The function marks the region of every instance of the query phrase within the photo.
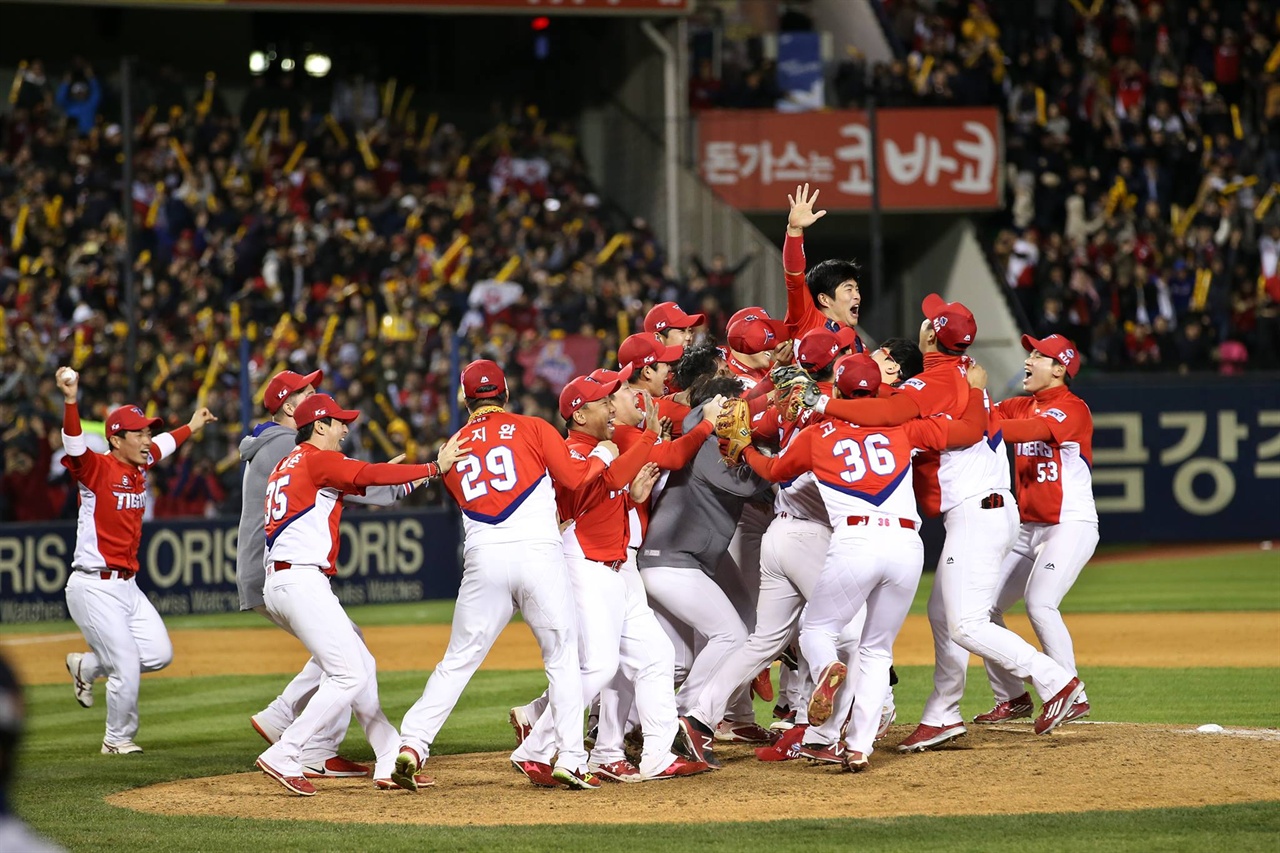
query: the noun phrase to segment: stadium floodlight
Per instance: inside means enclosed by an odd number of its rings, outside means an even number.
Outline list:
[[[268,61],[264,52],[260,51],[252,51],[249,56],[249,69],[252,74],[257,75],[263,74],[268,69]]]
[[[286,72],[290,72],[294,70],[296,63],[292,58],[284,58],[281,62],[281,69]]]
[[[332,65],[331,59],[328,55],[320,53],[312,53],[307,55],[304,61],[304,69],[308,75],[315,77],[324,77],[330,72]]]

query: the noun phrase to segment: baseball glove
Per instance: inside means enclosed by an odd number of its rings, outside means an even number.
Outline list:
[[[793,383],[779,407],[783,421],[788,424],[795,423],[804,411],[813,408],[817,403],[821,394],[817,384],[806,378],[797,380]]]
[[[770,373],[770,378],[775,388],[783,392],[788,391],[796,382],[813,382],[810,376],[800,365],[791,364],[775,366]]]
[[[746,400],[740,399],[726,401],[716,422],[715,433],[721,439],[720,446],[723,459],[730,464],[739,463],[742,452],[751,442],[751,430],[749,406]]]

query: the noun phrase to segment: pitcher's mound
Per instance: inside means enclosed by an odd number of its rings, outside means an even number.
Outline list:
[[[260,772],[169,782],[119,793],[106,798],[115,805],[149,813],[342,822],[451,825],[664,823],[1016,813],[1186,807],[1274,799],[1280,789],[1280,730],[1230,730],[1220,734],[1199,734],[1192,728],[1082,722],[1068,725],[1047,736],[1034,736],[1029,725],[971,726],[967,736],[938,751],[901,756],[893,749],[913,728],[897,725],[871,759],[871,771],[856,775],[798,760],[774,763],[759,762],[749,747],[723,747],[723,770],[684,779],[630,785],[607,784],[594,793],[534,787],[512,767],[505,752],[432,757],[426,770],[438,783],[417,793],[376,791],[369,780],[319,780],[317,797],[295,797]]]

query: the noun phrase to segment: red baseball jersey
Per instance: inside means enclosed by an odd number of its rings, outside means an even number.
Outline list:
[[[576,489],[557,483],[555,489],[556,502],[561,520],[573,522],[563,531],[563,540],[566,554],[606,563],[624,560],[631,533],[629,482],[618,488],[612,487],[602,478],[598,478]],[[595,438],[579,431],[570,431],[564,444],[575,458],[585,460],[599,443]],[[652,438],[646,444],[652,448]]]
[[[77,485],[79,496],[76,545],[71,566],[83,570],[118,570],[136,574],[139,567],[138,555],[142,525],[147,503],[147,472],[150,467],[171,454],[192,433],[185,425],[170,433],[163,433],[153,438],[147,463],[141,466],[129,465],[108,453],[102,454],[88,450],[82,433],[62,435],[67,454],[61,462]]]
[[[805,273],[807,267],[803,247],[803,238],[787,235],[784,244],[784,276],[787,293],[787,309],[784,321],[792,339],[797,340],[811,330],[822,328],[835,333],[844,325],[828,318],[819,311],[808,288]],[[854,353],[865,352],[865,346],[855,332]]]
[[[796,434],[780,456],[769,459],[752,450],[745,451],[753,470],[775,482],[791,481],[809,470],[815,476],[832,527],[845,524],[848,516],[871,515],[895,516],[919,523],[915,500],[909,481],[912,457],[916,450],[940,450],[948,445],[948,423],[943,418],[915,419],[897,427],[858,427],[840,420],[826,419],[807,427]]]
[[[769,368],[753,368],[743,364],[729,351],[726,360],[727,370],[743,384],[744,395],[755,387],[769,375]]]
[[[1057,387],[1030,397],[1016,397],[1001,402],[994,407],[994,425],[998,426],[1000,419],[1044,418],[1053,437],[1051,441],[1027,441],[1014,444],[1014,465],[1020,514],[1022,522],[1057,523],[1063,521],[1081,521],[1094,523],[1098,521],[1091,480],[1093,422],[1090,409],[1085,402],[1065,387]]]
[[[354,484],[354,479],[369,464],[347,457],[339,451],[322,450],[309,442],[294,448],[276,467],[268,478],[264,506],[267,562],[285,562],[302,566],[317,566],[327,575],[335,574],[340,543],[339,530],[344,494],[364,494],[364,489]]]
[[[665,417],[671,419],[671,436],[676,439],[683,434],[683,421],[691,411],[690,407],[675,400],[673,395],[667,395],[656,399],[660,417]]]
[[[814,474],[810,470],[793,479],[780,482],[775,498],[774,507],[776,513],[787,513],[790,517],[826,522],[825,506]],[[776,423],[780,444],[786,447],[807,427],[825,420],[824,416],[813,409],[804,409],[794,424],[784,424],[776,410],[771,408],[772,416]],[[832,382],[819,382],[818,386],[822,393],[830,395],[832,391]]]
[[[574,457],[557,431],[542,419],[497,410],[474,418],[459,432],[469,437],[466,453],[443,478],[446,489],[462,509],[465,536],[464,552],[483,544],[522,542],[561,543],[553,482],[575,489],[595,480],[605,471],[609,457],[604,450]]]

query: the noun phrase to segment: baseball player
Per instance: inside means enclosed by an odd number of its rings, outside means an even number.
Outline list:
[[[788,195],[790,210],[783,251],[784,274],[787,291],[787,311],[785,319],[790,338],[797,339],[813,328],[824,328],[837,333],[843,326],[855,331],[854,352],[863,352],[864,344],[855,336],[861,300],[857,278],[860,269],[855,262],[844,260],[826,260],[807,272],[803,244],[803,230],[827,214],[825,210],[813,211],[819,192],[816,188],[810,196],[808,183],[798,187],[794,196]]]
[[[892,645],[909,610],[923,567],[923,546],[917,533],[920,521],[907,479],[915,449],[939,450],[980,440],[987,419],[982,394],[969,394],[963,418],[958,423],[939,418],[913,420],[898,428],[863,427],[828,419],[802,429],[779,457],[767,458],[748,446],[743,457],[758,473],[774,481],[787,481],[809,471],[814,474],[833,531],[823,567],[801,621],[800,643],[806,659],[814,663],[816,688],[807,710],[811,725],[821,725],[831,716],[836,689],[846,680],[847,666],[838,659],[837,638],[860,608],[867,607],[859,651],[860,671],[854,686],[855,699],[843,759],[845,770],[865,771],[888,690]],[[878,392],[880,367],[865,354],[846,356],[836,365],[835,390],[844,397],[870,396]]]
[[[967,733],[959,713],[969,653],[996,660],[1020,678],[1030,677],[1045,702],[1034,730],[1045,734],[1060,723],[1083,688],[1078,678],[1012,632],[990,621],[1001,565],[1017,534],[1017,514],[1001,439],[999,433],[964,449],[922,455],[913,469],[919,506],[928,515],[943,515],[947,535],[929,603],[929,614],[935,642],[935,689],[926,703],[920,726],[897,748],[905,752],[922,751],[945,743]],[[923,301],[920,343],[926,368],[883,399],[818,402],[818,410],[863,426],[896,426],[918,416],[948,415],[958,417],[968,395],[964,353],[976,337],[977,323],[969,309],[930,293]]]
[[[556,494],[559,516],[567,525],[563,531],[565,553],[577,611],[584,705],[621,673],[632,684],[644,740],[638,772],[641,781],[697,774],[711,768],[676,756],[671,749],[679,733],[673,685],[674,650],[647,603],[638,577],[628,580],[635,568],[627,569],[627,547],[630,537],[629,514],[633,503],[626,487],[607,475],[576,489],[557,483]],[[612,438],[617,410],[615,395],[623,381],[615,372],[601,381],[579,376],[561,391],[560,412],[568,424],[567,448],[577,457],[585,459],[601,442]],[[548,762],[554,749],[545,713],[512,755],[516,762]],[[616,760],[622,744],[620,735],[609,745],[612,755],[592,755],[591,771],[616,782],[635,781],[629,765]],[[644,430],[633,444],[650,455],[659,431],[657,407],[650,398],[646,406]],[[644,479],[647,486],[657,479],[655,471]],[[626,401],[634,411],[633,393]]]
[[[442,448],[438,462],[419,465],[361,462],[344,456],[339,449],[359,413],[342,409],[328,394],[312,394],[298,404],[292,414],[297,427],[296,446],[271,472],[265,494],[266,579],[263,598],[271,619],[302,642],[325,675],[311,700],[278,740],[257,758],[256,766],[293,793],[311,797],[317,791],[304,774],[301,753],[335,717],[345,718],[348,708],[353,709],[375,754],[374,782],[379,790],[401,786],[416,791],[416,780],[396,783],[391,778],[399,737],[379,705],[375,662],[331,587],[340,545],[338,532],[345,497],[372,486],[406,484],[438,477],[453,465],[465,440],[456,436]]]
[[[77,405],[78,373],[65,365],[56,371],[56,382],[64,397],[63,444],[67,454],[61,462],[78,486],[79,498],[76,545],[66,591],[68,610],[90,646],[90,652],[68,654],[66,661],[77,701],[86,708],[93,704],[93,681],[107,676],[107,718],[102,754],[137,754],[143,751],[133,740],[138,730],[138,698],[141,673],[163,670],[172,661],[172,647],[162,619],[135,582],[143,518],[147,500],[147,471],[215,419],[207,407],[198,409],[187,424],[168,433],[152,434],[164,421],[159,418],[148,418],[138,406],[121,406],[108,416],[104,430],[111,449],[104,455],[87,450]]]
[[[618,348],[617,359],[622,368],[631,367],[629,383],[648,393],[657,401],[660,417],[671,420],[671,436],[678,438],[681,434],[683,419],[688,414],[688,407],[675,401],[674,395],[664,396],[675,365],[684,354],[681,346],[667,345],[651,334],[643,333],[629,336]]]
[[[1028,351],[1023,386],[1032,396],[1005,400],[993,407],[994,423],[1014,448],[1014,465],[1021,524],[1019,535],[1003,566],[1004,579],[992,613],[993,621],[1003,626],[1002,614],[1018,600],[1025,597],[1028,616],[1046,654],[1075,675],[1077,671],[1072,640],[1058,607],[1094,552],[1099,539],[1097,514],[1092,489],[1092,415],[1087,405],[1069,387],[1080,366],[1079,351],[1071,340],[1056,334],[1039,340],[1024,334],[1021,345]],[[993,723],[1030,716],[1034,708],[1021,680],[989,661],[986,666],[997,703],[992,710],[975,718],[977,723]],[[1088,715],[1091,706],[1083,689],[1064,718],[1063,723]]]
[[[585,706],[579,664],[575,608],[556,513],[554,483],[580,488],[608,471],[625,486],[643,467],[652,438],[620,456],[614,443],[605,439],[581,458],[574,456],[549,422],[505,412],[509,392],[503,370],[491,360],[477,360],[467,365],[460,380],[470,420],[458,434],[469,439],[468,453],[443,480],[447,490],[462,509],[464,529],[464,572],[455,609],[449,644],[420,697],[405,715],[394,779],[403,787],[429,755],[429,748],[470,679],[517,607],[539,643],[548,679],[549,721],[558,755],[554,768],[544,760],[512,761],[536,786],[586,789],[600,786],[587,768],[587,757],[582,741],[582,714]]]
[[[656,305],[647,313],[644,322],[644,332],[650,335],[656,335],[665,345],[673,347],[682,347],[693,342],[696,329],[706,323],[705,315],[701,314],[688,315],[674,302],[664,302]]]
[[[240,441],[239,449],[244,465],[241,514],[238,533],[236,578],[241,610],[252,610],[270,619],[264,600],[266,542],[264,532],[266,520],[262,509],[270,473],[296,445],[297,424],[293,416],[299,404],[315,392],[324,377],[321,370],[304,375],[285,370],[272,377],[265,390],[263,403],[272,420],[262,423]],[[318,687],[324,674],[313,657],[270,705],[250,718],[253,729],[272,745],[298,716]],[[347,732],[350,710],[335,715],[304,750],[301,759],[306,778],[368,776],[369,768],[337,755],[337,747]],[[386,506],[410,493],[414,484],[370,487],[362,494],[345,495],[344,503]]]

